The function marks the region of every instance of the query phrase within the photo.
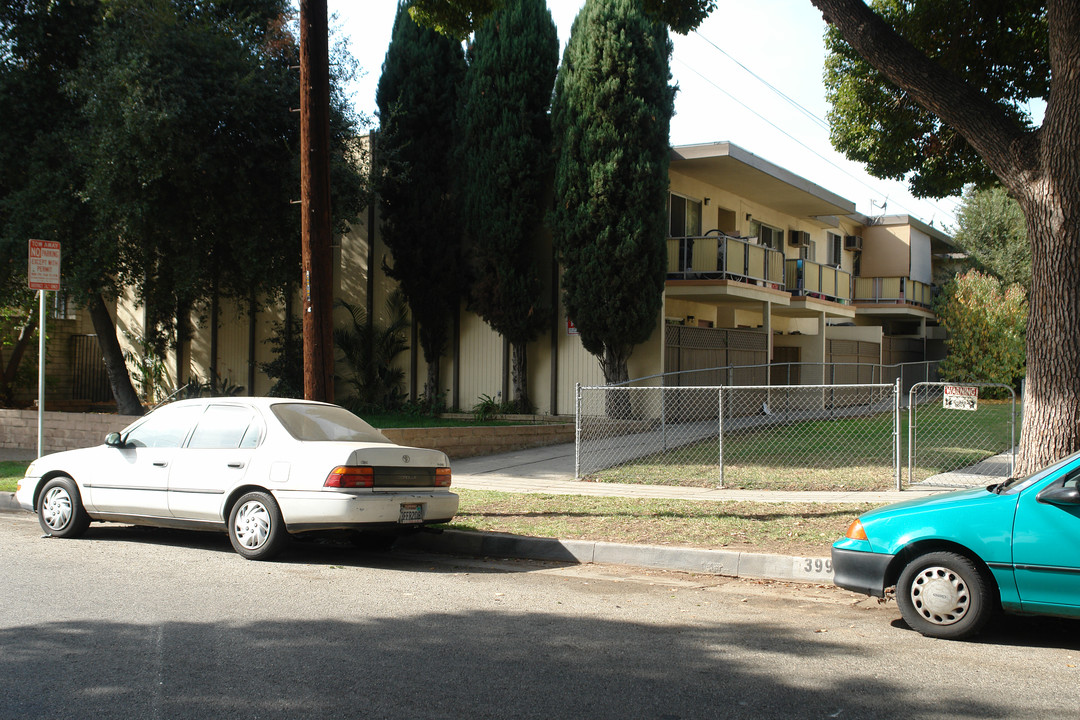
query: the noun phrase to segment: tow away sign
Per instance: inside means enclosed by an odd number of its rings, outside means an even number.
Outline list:
[[[977,410],[978,392],[978,386],[944,385],[943,408],[974,411]]]
[[[60,291],[60,275],[61,243],[53,241],[29,239],[29,262],[28,271],[29,289],[35,290]]]

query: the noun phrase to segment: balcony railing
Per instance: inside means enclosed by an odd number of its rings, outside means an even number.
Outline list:
[[[784,261],[782,252],[760,245],[753,241],[722,235],[707,235],[695,237],[669,238],[667,242],[668,264],[668,279],[726,279],[783,289],[784,279]]]
[[[860,303],[901,304],[911,304],[927,308],[931,308],[933,297],[933,287],[927,284],[912,280],[906,277],[856,277],[854,281],[854,301]]]
[[[787,290],[795,296],[817,297],[844,304],[851,302],[851,274],[836,267],[825,266],[812,261],[801,259],[792,259],[785,262]]]

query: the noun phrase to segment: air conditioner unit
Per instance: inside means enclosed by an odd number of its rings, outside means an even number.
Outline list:
[[[863,240],[861,236],[851,235],[846,235],[844,245],[845,250],[857,251],[857,252],[862,250]]]
[[[800,247],[810,247],[810,236],[808,232],[792,230],[793,231],[789,231],[789,242],[791,246]]]

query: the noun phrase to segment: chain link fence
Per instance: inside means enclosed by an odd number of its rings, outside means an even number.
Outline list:
[[[942,403],[947,383],[914,381],[909,392],[903,392],[904,381],[898,374],[892,383],[667,387],[603,386],[578,388],[575,475],[602,481],[713,487],[802,490],[865,490],[902,489],[907,465],[906,482],[955,487],[985,483],[988,477],[1011,475],[1016,422],[1015,395],[1004,401],[979,400],[977,412]],[[964,384],[973,387],[1011,394],[1009,387]]]
[[[909,412],[907,433],[908,483],[947,487],[968,487],[984,485],[992,478],[1002,480],[1012,476],[1016,461],[1017,413],[1016,395],[1011,387],[1002,384],[926,382],[914,385],[909,392]]]
[[[865,488],[870,483],[899,483],[896,445],[899,425],[898,384],[705,387],[578,387],[576,476],[591,476],[617,468],[616,477],[598,477],[626,482],[771,488],[795,484],[810,485],[810,489]]]

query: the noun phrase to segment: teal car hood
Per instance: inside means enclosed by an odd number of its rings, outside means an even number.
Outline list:
[[[998,495],[980,487],[905,501],[871,511],[859,517],[873,553],[895,554],[909,544],[923,540],[946,540],[970,549],[989,562],[998,561],[1007,562],[1011,555],[1012,522],[1018,499],[1016,494]]]

